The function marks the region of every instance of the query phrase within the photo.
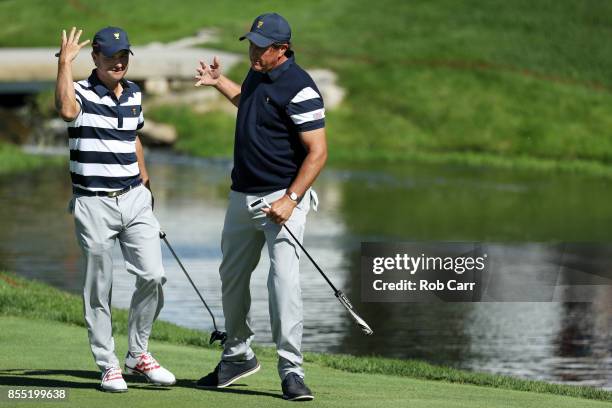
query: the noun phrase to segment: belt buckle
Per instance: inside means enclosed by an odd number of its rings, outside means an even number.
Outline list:
[[[113,198],[121,195],[128,192],[136,186],[130,186],[128,187],[120,190],[112,191],[107,193],[107,197],[109,197]]]

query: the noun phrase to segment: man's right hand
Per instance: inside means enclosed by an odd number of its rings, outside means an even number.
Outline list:
[[[203,60],[199,61],[201,67],[195,68],[199,75],[196,75],[197,82],[195,84],[196,88],[202,85],[214,86],[217,85],[221,76],[221,66],[219,60],[217,56],[215,56],[211,65],[206,64]]]
[[[83,41],[82,43],[78,43],[83,30],[76,31],[76,27],[72,27],[69,35],[66,34],[66,30],[62,30],[62,40],[60,52],[55,55],[59,57],[59,63],[71,63],[77,56],[82,47],[88,44],[90,40]]]

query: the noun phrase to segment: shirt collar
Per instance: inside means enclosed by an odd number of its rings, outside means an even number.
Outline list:
[[[294,52],[292,50],[288,50],[285,55],[289,58],[281,64],[270,71],[266,73],[270,80],[275,81],[286,71],[292,66],[295,62]]]
[[[98,77],[95,68],[88,79],[89,82],[98,96],[101,98],[107,94],[111,94],[111,97],[115,95],[102,83]],[[126,94],[126,90],[130,87],[128,82],[124,78],[120,81],[123,88],[122,96]]]

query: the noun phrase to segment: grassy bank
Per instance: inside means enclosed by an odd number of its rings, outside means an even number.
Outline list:
[[[323,394],[328,396],[332,405],[345,401],[360,401],[345,394],[346,388],[366,387],[355,392],[371,394],[365,399],[368,403],[400,397],[400,401],[407,402],[420,392],[440,392],[438,397],[429,396],[418,406],[453,406],[450,402],[444,405],[443,400],[458,401],[456,406],[476,406],[469,396],[473,393],[493,393],[482,398],[490,403],[486,406],[552,406],[573,397],[607,401],[612,401],[612,393],[591,388],[557,385],[488,374],[468,372],[421,362],[379,358],[373,357],[368,358],[314,353],[307,353],[305,357],[309,379],[318,389],[325,388]],[[61,373],[66,364],[62,359],[62,351],[76,349],[83,351],[69,353],[71,357],[78,360],[79,367],[92,368],[86,345],[86,330],[71,328],[84,325],[80,298],[39,283],[26,280],[7,273],[0,273],[0,313],[2,325],[3,345],[10,344],[15,352],[3,353],[1,367],[21,370],[38,369],[43,362]],[[168,349],[174,357],[168,360],[183,371],[180,378],[196,378],[215,364],[219,354],[219,348],[207,346],[207,334],[194,330],[182,328],[170,323],[158,321],[155,325],[152,338],[154,351]],[[24,344],[8,333],[15,333],[28,324],[38,328],[29,332],[42,332],[46,324],[55,328],[44,332],[60,338],[56,340],[39,340],[45,344],[58,345],[57,356],[47,356],[36,363],[27,363],[20,360],[24,354],[36,354],[36,349],[25,348]],[[274,390],[278,387],[274,366],[275,352],[271,348],[259,347],[255,350],[268,368],[264,386]],[[114,310],[113,326],[120,339],[117,344],[124,345],[127,328],[127,313],[123,310]],[[5,376],[15,377],[15,373],[0,370],[0,384],[6,384]],[[89,383],[95,383],[97,376],[88,374]],[[8,322],[14,322],[15,330],[8,328]],[[10,320],[7,316],[18,316],[21,320]],[[515,391],[530,391],[538,394],[520,393]],[[32,342],[41,336],[29,336]],[[457,384],[470,385],[464,389]],[[54,326],[57,322],[68,326]],[[60,346],[65,341],[70,344]],[[583,400],[578,404],[588,404]]]
[[[220,408],[240,406],[259,407],[281,407],[289,404],[280,398],[279,383],[274,358],[261,356],[262,371],[241,381],[236,385],[220,391],[204,391],[193,388],[193,381],[213,367],[219,356],[219,351],[156,341],[152,342],[151,348],[165,366],[172,369],[178,380],[176,386],[163,388],[149,386],[138,377],[126,376],[130,392],[112,395],[97,391],[100,376],[95,369],[88,349],[86,331],[81,328],[50,321],[0,316],[0,323],[3,329],[0,333],[3,349],[0,372],[0,392],[6,393],[6,389],[29,389],[35,387],[63,388],[68,390],[68,400],[60,405],[71,407],[106,407],[110,404],[140,408],[176,406],[185,407],[215,406]],[[374,404],[393,406],[461,408],[471,407],[562,408],[577,407],[590,408],[610,406],[608,402],[590,400],[546,394],[504,390],[493,388],[428,381],[390,375],[341,372],[316,363],[306,363],[307,379],[316,396],[314,406],[329,407],[370,407]],[[116,337],[117,353],[125,353],[127,339],[123,334]],[[19,406],[40,406],[40,401],[20,402]],[[41,337],[32,333],[46,333]]]
[[[292,24],[298,61],[307,67],[324,67],[338,72],[340,85],[347,89],[347,98],[341,108],[328,114],[331,158],[406,160],[461,158],[465,163],[495,165],[510,162],[522,167],[526,159],[554,161],[560,164],[539,166],[551,170],[587,171],[598,164],[608,167],[612,158],[612,136],[609,131],[612,118],[612,79],[608,68],[612,60],[612,53],[599,43],[612,31],[612,5],[594,0],[580,2],[543,0],[493,1],[415,1],[383,0],[374,7],[363,1],[319,1],[297,4],[240,1],[216,5],[203,13],[194,13],[200,4],[194,1],[176,2],[162,0],[152,3],[139,0],[130,3],[131,13],[109,16],[92,1],[56,4],[36,0],[27,2],[8,1],[0,3],[0,46],[56,46],[60,28],[77,25],[84,28],[87,36],[106,24],[118,24],[129,30],[133,44],[142,44],[154,41],[168,41],[192,34],[201,27],[219,28],[219,42],[210,46],[245,53],[247,47],[235,38],[248,28],[253,17],[263,11],[275,10],[286,16]],[[178,145],[181,150],[204,155],[226,155],[232,140],[228,115],[217,113],[202,117],[198,125],[186,129],[200,137]],[[169,121],[179,124],[180,137],[186,137],[178,119],[193,118],[164,111]],[[110,0],[104,9],[122,8],[123,2]],[[210,132],[218,132],[218,140],[211,140]],[[567,161],[577,161],[577,165],[567,166]],[[46,18],[52,12],[55,19]]]
[[[612,179],[612,166],[606,162],[594,159],[561,160],[554,158],[539,157],[527,154],[506,155],[466,150],[454,151],[424,151],[408,149],[388,149],[377,146],[361,149],[337,148],[336,134],[330,134],[329,139],[329,163],[342,166],[358,163],[389,163],[406,162],[462,165],[476,167],[488,167],[507,170],[533,171],[541,173],[564,173],[581,174]],[[155,107],[148,115],[156,121],[170,123],[175,126],[180,137],[173,148],[177,152],[204,157],[231,157],[233,150],[235,117],[224,112],[215,111],[202,114],[177,106]]]
[[[60,165],[65,163],[65,158],[61,157],[49,157],[24,153],[18,146],[0,142],[0,176],[25,171],[35,170],[50,165]]]

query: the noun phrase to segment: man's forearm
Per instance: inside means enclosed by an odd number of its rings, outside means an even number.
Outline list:
[[[64,120],[70,121],[75,119],[79,112],[80,107],[77,102],[73,83],[72,67],[70,62],[60,61],[58,64],[58,70],[55,94],[55,106],[57,111]]]
[[[307,155],[300,168],[297,176],[289,188],[290,192],[295,192],[298,196],[302,197],[306,191],[310,188],[322,170],[327,160],[327,150],[318,150],[316,151],[312,150]]]
[[[241,86],[228,78],[222,75],[221,75],[217,83],[214,87],[222,94],[233,104],[234,104],[237,108],[240,100]]]
[[[327,159],[327,152],[323,143],[322,148],[316,149],[311,149],[307,155],[300,168],[297,177],[290,186],[288,190],[302,197],[311,186],[321,171]],[[272,203],[270,208],[264,208],[262,211],[276,223],[281,224],[285,223],[290,217],[297,204],[287,194]],[[302,198],[306,200],[311,198]]]
[[[150,182],[148,174],[144,157],[144,150],[142,145],[138,136],[136,138],[136,154],[139,170],[143,184],[150,189]]]

